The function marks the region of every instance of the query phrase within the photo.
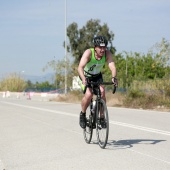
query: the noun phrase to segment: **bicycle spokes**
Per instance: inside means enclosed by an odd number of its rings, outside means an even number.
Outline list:
[[[100,102],[98,112],[97,127],[96,131],[97,133],[97,137],[99,144],[101,148],[105,148],[105,147],[107,143],[109,130],[108,113],[106,105],[104,101],[104,100],[101,99]]]
[[[93,116],[92,118],[90,107],[89,107],[88,111],[86,113],[86,128],[83,130],[84,138],[87,144],[88,142],[88,145],[91,141],[93,132],[93,125],[92,127],[93,121]]]

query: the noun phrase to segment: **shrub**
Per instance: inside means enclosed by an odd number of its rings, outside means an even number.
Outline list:
[[[13,74],[11,74],[7,77],[3,79],[0,83],[0,90],[2,91],[6,91],[19,92],[23,91],[26,86],[26,84],[24,80],[24,79],[21,78],[20,75],[19,75],[15,73]]]
[[[129,98],[140,98],[145,96],[145,93],[139,90],[134,89],[136,90],[132,89],[128,91],[127,96]]]

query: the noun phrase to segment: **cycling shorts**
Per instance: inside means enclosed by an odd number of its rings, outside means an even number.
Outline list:
[[[100,81],[101,83],[103,80],[103,78],[101,72],[99,75],[95,76],[87,77],[87,76],[85,77],[89,79],[89,81],[98,82]],[[80,77],[79,75],[79,84],[84,94],[85,94],[86,91],[86,87],[82,82],[81,78]],[[86,86],[88,87],[89,88],[91,88],[91,85]]]

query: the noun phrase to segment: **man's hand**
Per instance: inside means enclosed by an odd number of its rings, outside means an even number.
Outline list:
[[[118,86],[118,82],[117,78],[113,77],[112,76],[112,81],[115,87],[116,86],[117,87]]]
[[[82,84],[86,86],[87,85],[87,81],[85,77],[82,81]]]

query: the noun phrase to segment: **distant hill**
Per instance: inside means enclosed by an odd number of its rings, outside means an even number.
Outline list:
[[[40,83],[47,81],[50,83],[53,83],[55,81],[54,77],[54,73],[48,73],[46,74],[38,76],[40,75],[26,75],[25,73],[24,78],[26,81],[29,80],[33,83],[39,82]]]
[[[40,75],[28,75],[26,74],[22,75],[22,79],[23,77],[25,81],[28,81],[29,80],[33,83],[39,82],[40,83],[47,81],[50,83],[54,83],[55,79],[55,74],[53,73],[46,73],[48,74]],[[3,76],[0,76],[0,81],[4,79],[5,78],[7,77]]]

